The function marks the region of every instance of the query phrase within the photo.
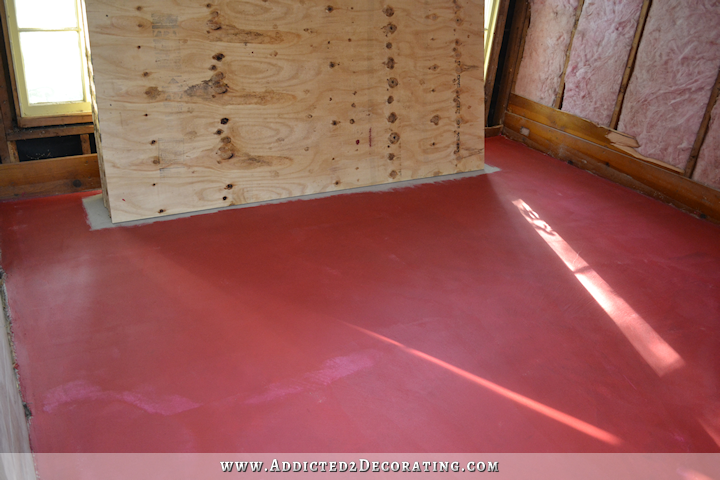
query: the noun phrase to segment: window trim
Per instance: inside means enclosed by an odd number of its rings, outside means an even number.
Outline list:
[[[14,102],[17,123],[19,127],[26,128],[56,125],[65,125],[92,122],[90,86],[87,73],[83,77],[83,89],[86,102],[69,102],[65,111],[54,111],[41,107],[33,106],[29,109],[23,107],[23,101],[27,101],[22,68],[22,57],[19,50],[19,33],[14,12],[14,3],[18,0],[0,0],[0,19],[2,23],[11,87]],[[76,12],[78,19],[78,29],[80,33],[79,45],[81,54],[81,66],[83,72],[88,72],[86,43],[83,32],[84,22],[81,0],[76,0]]]

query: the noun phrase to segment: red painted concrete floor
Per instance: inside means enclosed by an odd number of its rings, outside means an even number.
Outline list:
[[[720,228],[499,137],[487,141],[487,162],[503,170],[494,174],[382,193],[364,193],[229,211],[136,227],[88,231],[79,194],[0,204],[2,250],[23,394],[32,411],[31,442],[36,452],[425,452],[720,451]],[[573,273],[530,220],[537,215],[585,266]],[[678,356],[670,371],[659,372],[641,352],[661,344]],[[588,271],[615,293],[609,309],[580,280]],[[627,309],[646,326],[625,336]],[[536,213],[523,215],[513,202],[520,199]]]

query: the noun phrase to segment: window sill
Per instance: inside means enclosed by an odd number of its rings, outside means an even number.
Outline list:
[[[93,123],[93,118],[91,113],[80,113],[78,114],[72,114],[51,116],[33,117],[18,117],[18,126],[21,128],[26,128],[50,126],[55,125],[66,125],[82,123]]]

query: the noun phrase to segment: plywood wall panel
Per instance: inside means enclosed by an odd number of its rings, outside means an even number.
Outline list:
[[[653,2],[638,51],[634,72],[629,83],[618,127],[620,131],[635,137],[641,146],[637,149],[643,155],[664,161],[680,168],[686,166],[714,84],[720,64],[720,3],[716,0],[670,0],[663,2]]]
[[[101,136],[107,199],[114,222],[472,170],[483,168],[482,2],[474,0],[440,0],[380,2],[266,0],[230,1],[156,0],[150,4],[86,0],[97,105],[97,127]]]
[[[585,0],[573,42],[565,79],[565,89],[562,110],[604,126],[609,126],[620,89],[624,72],[640,16],[643,0]]]

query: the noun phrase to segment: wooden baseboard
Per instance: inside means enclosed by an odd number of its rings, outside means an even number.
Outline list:
[[[515,114],[508,111],[505,116],[503,134],[514,140],[615,182],[631,188],[704,218],[720,223],[720,191],[711,188],[655,165],[640,161],[635,158]]]
[[[484,131],[485,138],[489,138],[500,135],[502,132],[503,126],[501,125],[496,125],[498,126],[489,127],[485,127],[485,133]]]
[[[634,137],[609,128],[602,126],[555,108],[546,106],[515,94],[511,94],[507,111],[522,117],[561,131],[623,154],[631,156],[640,161],[647,162],[682,175],[684,170],[658,159],[654,159],[641,154],[635,149],[640,146]]]
[[[100,181],[97,154],[84,155],[0,165],[0,200],[52,195],[90,190],[100,188]]]

